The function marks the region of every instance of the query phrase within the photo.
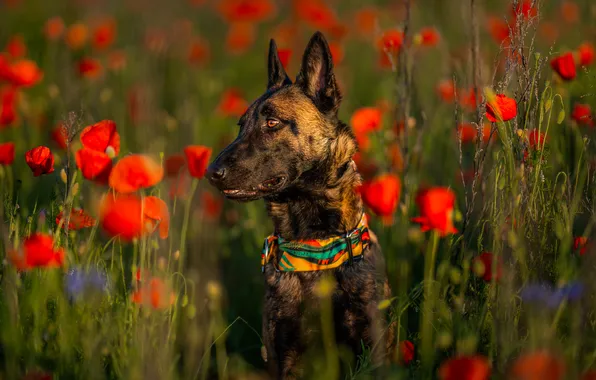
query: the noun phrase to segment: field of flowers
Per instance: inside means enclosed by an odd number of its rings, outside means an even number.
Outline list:
[[[596,215],[596,161],[594,144],[596,5],[592,0],[176,0],[0,0],[0,379],[267,379],[261,354],[261,303],[264,290],[260,264],[261,243],[273,228],[261,201],[241,205],[226,200],[203,179],[208,162],[237,135],[237,121],[249,104],[264,92],[267,82],[266,54],[270,37],[276,40],[282,62],[293,79],[309,36],[320,29],[329,42],[343,98],[339,116],[353,127],[360,149],[354,159],[364,179],[361,192],[371,224],[383,248],[394,297],[379,304],[392,310],[399,350],[379,369],[365,355],[346,364],[346,358],[318,354],[302,364],[307,378],[331,379],[329,369],[352,364],[347,378],[432,379],[596,379],[596,249],[592,245]]]

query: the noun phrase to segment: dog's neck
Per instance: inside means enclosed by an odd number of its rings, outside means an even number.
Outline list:
[[[354,163],[351,158],[353,151],[349,149],[333,156],[316,167],[303,174],[297,184],[280,194],[266,200],[267,210],[273,221],[275,233],[287,240],[320,239],[339,234],[349,231],[357,227],[363,212],[362,200],[356,188],[361,182],[361,178]]]

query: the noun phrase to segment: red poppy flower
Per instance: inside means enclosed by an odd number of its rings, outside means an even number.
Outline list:
[[[104,50],[113,44],[116,37],[116,21],[112,18],[108,18],[101,21],[94,29],[92,33],[92,43],[94,48],[98,50]]]
[[[126,241],[154,232],[158,225],[161,238],[167,237],[168,233],[170,216],[167,207],[163,201],[155,197],[147,197],[143,199],[133,194],[116,194],[108,193],[101,199],[99,210],[99,218],[102,229],[110,236],[117,236]]]
[[[479,102],[479,98],[474,89],[470,88],[471,89],[461,89],[459,92],[459,99],[461,106],[469,110],[474,110],[476,109]]]
[[[377,8],[367,7],[357,11],[355,14],[355,21],[356,29],[361,35],[368,36],[373,35],[377,26],[379,15]]]
[[[103,230],[111,236],[118,236],[124,240],[128,241],[141,236],[145,230],[144,219],[142,213],[142,202],[140,198],[135,195],[114,195],[110,193],[105,195],[100,204],[99,212],[100,224]]]
[[[506,122],[516,117],[517,113],[517,107],[515,99],[510,98],[505,95],[501,94],[497,94],[493,100],[487,103],[486,108],[486,118],[492,122],[502,121]]]
[[[65,26],[62,18],[58,17],[53,17],[47,20],[44,26],[44,33],[47,39],[51,41],[56,41],[61,37],[64,32]]]
[[[13,85],[18,86],[29,87],[34,85],[40,82],[43,78],[43,72],[39,68],[35,62],[30,60],[23,59],[10,64],[10,80]]]
[[[205,191],[201,193],[201,199],[203,214],[208,220],[214,221],[218,220],[221,214],[223,207],[223,199],[214,195],[210,191]]]
[[[488,360],[484,357],[479,355],[473,356],[461,356],[450,359],[442,363],[439,369],[439,378],[442,380],[488,380],[490,376],[490,368]]]
[[[564,379],[566,370],[565,364],[561,359],[546,351],[537,351],[520,356],[513,364],[510,374],[513,378],[521,380],[560,380]]]
[[[197,145],[192,146],[187,146],[184,150],[186,158],[186,163],[189,170],[190,175],[195,178],[200,179],[204,177],[209,161],[212,152],[211,148],[203,146]]]
[[[334,11],[326,4],[320,0],[294,0],[293,2],[296,15],[299,19],[315,29],[329,30],[338,24],[338,20]]]
[[[528,133],[528,138],[529,146],[533,148],[538,146],[537,145],[540,147],[544,146],[546,136],[537,129],[534,129],[529,132]]]
[[[216,8],[219,13],[228,23],[239,22],[259,22],[271,18],[276,13],[276,5],[270,0],[223,0],[218,2]]]
[[[419,191],[416,197],[416,201],[421,215],[412,219],[413,222],[421,225],[421,230],[424,231],[434,230],[438,232],[443,236],[457,232],[453,224],[453,216],[455,200],[455,195],[450,189],[442,187],[434,187],[436,188],[424,189]]]
[[[415,37],[415,39],[420,45],[430,47],[436,46],[440,40],[440,36],[436,28],[432,27],[426,27],[421,29]]]
[[[17,252],[13,252],[10,254],[10,258],[13,264],[20,270],[28,270],[39,267],[48,268],[59,267],[63,265],[65,255],[63,249],[53,249],[54,242],[52,237],[46,234],[36,233],[25,239],[22,249]]]
[[[490,282],[493,278],[497,281],[501,278],[502,274],[502,266],[503,266],[501,257],[497,257],[497,268],[493,270],[494,259],[494,255],[488,252],[484,252],[477,256],[474,260],[474,270],[477,275],[483,278],[486,282]]]
[[[400,362],[405,365],[409,365],[410,362],[414,359],[415,355],[415,349],[414,345],[411,341],[407,340],[399,342],[400,356]]]
[[[552,68],[563,80],[570,81],[574,79],[577,75],[576,66],[573,57],[572,53],[567,53],[556,57],[551,60],[550,64]]]
[[[82,48],[86,44],[88,37],[88,33],[89,35],[88,29],[86,25],[82,23],[76,23],[71,25],[66,32],[65,37],[66,44],[72,49],[75,50]]]
[[[30,167],[35,177],[45,174],[48,174],[54,172],[54,159],[53,155],[51,151],[48,147],[40,146],[26,152],[25,156],[27,165]]]
[[[188,60],[190,64],[197,65],[203,65],[209,60],[210,56],[210,50],[207,41],[201,38],[195,37],[190,43],[188,50]]]
[[[279,49],[278,50],[278,55],[284,69],[287,69],[292,55],[292,50],[290,49],[285,48],[281,48]]]
[[[396,54],[399,50],[403,44],[403,31],[396,29],[389,29],[384,32],[379,40],[378,39],[377,45],[381,50],[392,53]]]
[[[175,300],[175,295],[167,285],[160,278],[152,277],[147,284],[136,290],[132,294],[132,302],[141,305],[149,305],[155,309],[164,309],[174,304]]]
[[[595,50],[593,45],[589,43],[584,43],[580,45],[578,49],[579,63],[582,66],[587,66],[592,64],[595,60],[596,55]]]
[[[576,23],[579,19],[580,12],[577,4],[571,1],[563,1],[561,5],[561,15],[563,20],[567,23]]]
[[[163,179],[164,172],[163,167],[148,156],[142,155],[129,155],[118,161],[112,170],[109,176],[109,186],[118,192],[123,193],[130,193],[143,188],[147,188],[155,185]]]
[[[343,61],[344,57],[344,53],[343,49],[341,45],[335,42],[329,42],[329,47],[332,57],[333,64],[337,66],[338,65]]]
[[[4,126],[8,126],[15,122],[17,118],[17,113],[16,109],[18,96],[18,92],[16,88],[12,86],[4,86],[0,88],[0,131]]]
[[[380,130],[381,126],[382,117],[382,113],[380,109],[376,107],[363,107],[356,110],[353,114],[350,122],[353,128],[356,133],[368,133]]]
[[[506,43],[510,40],[510,28],[508,24],[500,17],[490,16],[487,23],[487,27],[490,34],[497,44],[498,43],[500,45]]]
[[[516,7],[512,5],[511,12],[515,19],[519,16],[523,16],[526,19],[532,18],[537,16],[537,10],[536,6],[537,2],[536,0],[521,0]]]
[[[4,53],[0,52],[0,80],[7,80],[7,81],[11,79],[11,75],[10,62],[8,55]]]
[[[76,166],[81,170],[83,177],[101,184],[108,184],[109,178],[112,168],[112,159],[105,153],[87,148],[82,148],[77,151],[75,155]]]
[[[55,127],[51,132],[51,138],[60,149],[66,149],[67,147],[67,133],[66,129],[61,122],[60,124]]]
[[[87,57],[80,60],[77,65],[77,68],[79,75],[85,78],[94,79],[98,78],[103,73],[103,68],[100,62],[96,59]]]
[[[10,142],[6,142],[8,143],[0,143],[0,165],[10,165],[13,163],[15,156],[15,147],[14,143]]]
[[[16,35],[11,37],[6,45],[5,50],[13,59],[21,58],[25,56],[27,52],[27,48],[24,42],[23,35]]]
[[[154,226],[157,225],[159,226],[159,235],[161,239],[166,239],[169,233],[170,217],[169,211],[167,206],[165,202],[159,198],[152,196],[148,196],[143,199],[143,211],[146,223],[145,222],[146,226],[148,221],[152,221]]]
[[[111,120],[102,120],[102,121],[84,128],[81,134],[80,139],[84,147],[90,149],[101,152],[106,153],[113,151],[114,155],[118,155],[120,151],[120,137],[117,131],[115,122]]]
[[[175,154],[168,157],[164,160],[164,169],[166,177],[170,178],[179,176],[181,170],[186,164],[186,160],[185,155],[181,154]]]
[[[573,110],[571,115],[572,119],[576,121],[579,125],[586,125],[593,126],[594,124],[592,117],[592,112],[590,106],[586,104],[576,104]]]
[[[228,52],[237,55],[245,52],[252,46],[256,39],[256,27],[253,23],[237,22],[230,25],[226,38],[225,46]]]
[[[452,80],[443,80],[438,83],[437,88],[437,92],[439,96],[444,102],[448,103],[452,103],[455,99],[455,88]]]
[[[468,143],[474,143],[476,142],[478,130],[477,130],[476,126],[469,123],[462,123],[458,128],[460,136],[461,142],[465,144]],[[485,144],[489,141],[491,134],[492,129],[490,125],[484,125],[482,129],[482,140]]]
[[[580,256],[582,256],[586,253],[588,248],[589,248],[589,243],[588,238],[579,236],[581,237],[574,237],[573,247],[574,251],[578,251]]]
[[[384,217],[392,216],[398,205],[400,196],[401,186],[400,180],[397,176],[390,174],[384,174],[369,181],[365,181],[358,189],[366,206],[368,206],[375,214]]]
[[[70,214],[70,218],[68,222],[68,230],[74,230],[74,231],[94,226],[95,222],[95,219],[89,215],[82,209],[72,209]],[[65,212],[61,211],[56,218],[56,224],[59,225],[62,223],[62,228],[66,229],[66,220],[62,221],[64,217],[64,213]]]
[[[248,103],[246,101],[242,96],[240,90],[233,88],[224,92],[221,100],[217,107],[218,112],[223,115],[228,116],[239,117],[243,115],[248,107]]]
[[[364,108],[357,109],[352,116],[351,120],[351,124],[354,131],[358,146],[362,151],[366,151],[370,146],[369,133],[380,130],[381,125],[382,113],[380,109],[376,107],[362,107]]]

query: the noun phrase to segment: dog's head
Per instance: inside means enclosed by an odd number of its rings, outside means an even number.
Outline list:
[[[238,123],[239,133],[236,139],[218,155],[208,168],[207,179],[230,199],[246,201],[269,197],[297,185],[305,174],[330,159],[333,143],[337,144],[338,137],[342,134],[353,140],[351,130],[336,118],[341,97],[334,75],[332,59],[328,44],[321,33],[316,33],[311,39],[304,53],[300,71],[294,84],[288,77],[279,59],[275,42],[271,40],[268,59],[268,77],[267,92],[252,103]]]

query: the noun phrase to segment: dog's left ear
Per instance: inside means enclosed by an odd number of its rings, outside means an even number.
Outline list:
[[[331,53],[328,44],[326,40],[321,32],[316,32],[310,40],[303,56],[301,68],[296,80],[296,84],[300,86],[305,93],[314,101],[316,106],[323,112],[329,112],[336,113],[339,107],[341,96],[333,71],[333,63]]]
[[[280,87],[292,83],[287,74],[280,60],[278,53],[277,47],[275,41],[271,38],[270,42],[268,60],[268,81],[267,88],[268,90],[274,87]]]

